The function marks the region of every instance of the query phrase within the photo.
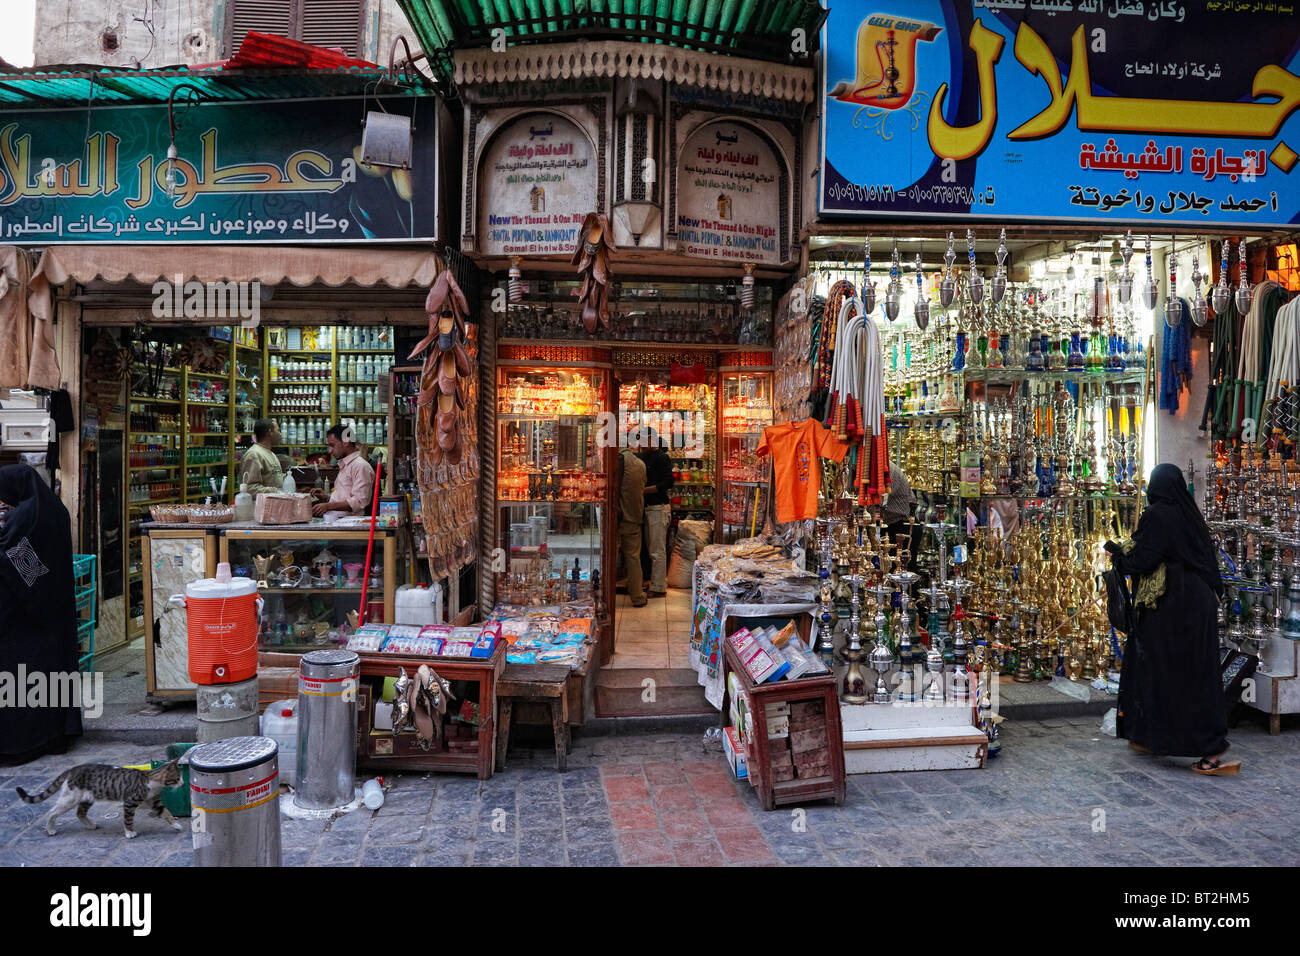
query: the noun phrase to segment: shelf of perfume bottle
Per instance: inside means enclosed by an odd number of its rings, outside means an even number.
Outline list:
[[[1122,371],[1108,371],[1103,369],[1087,370],[1044,370],[967,368],[957,371],[946,369],[935,370],[924,376],[919,374],[911,381],[917,386],[924,377],[941,378],[947,375],[960,375],[969,380],[1010,383],[1014,382],[1045,379],[1076,381],[1140,382],[1145,377],[1145,370],[1138,368],[1126,369]],[[887,382],[886,388],[897,387]]]

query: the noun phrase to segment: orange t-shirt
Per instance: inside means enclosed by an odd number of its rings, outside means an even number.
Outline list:
[[[840,441],[816,419],[806,419],[799,422],[786,423],[765,428],[763,440],[757,449],[758,455],[773,454],[777,520],[781,524],[816,517],[820,482],[820,470],[817,459],[822,456],[838,463],[844,458],[850,446]]]

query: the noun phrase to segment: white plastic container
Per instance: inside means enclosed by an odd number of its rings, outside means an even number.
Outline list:
[[[279,750],[279,766],[281,780],[297,787],[298,730],[297,699],[287,699],[271,703],[261,716],[261,735],[276,740]]]
[[[441,586],[436,583],[429,587],[402,585],[398,587],[395,597],[395,624],[423,625],[440,623],[443,619],[443,598]]]
[[[282,492],[287,493],[297,493],[297,488],[296,481],[291,472],[287,472],[282,483]]]
[[[382,807],[384,800],[384,795],[381,782],[382,778],[375,778],[365,782],[362,789],[363,797],[363,801],[366,807],[371,810],[376,810]]]
[[[234,503],[235,510],[234,521],[252,521],[254,513],[254,500],[252,495],[248,492],[246,483],[241,483],[239,493],[235,496]]]

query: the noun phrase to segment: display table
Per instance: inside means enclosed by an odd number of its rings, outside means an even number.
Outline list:
[[[442,657],[410,657],[394,654],[360,653],[360,686],[358,694],[358,729],[357,752],[358,765],[380,772],[395,770],[438,771],[476,774],[480,780],[492,776],[495,759],[495,717],[497,706],[497,686],[506,665],[505,641],[497,641],[490,658]],[[459,709],[465,697],[477,698],[479,723],[472,738],[454,740],[444,733],[441,750],[424,751],[418,744],[414,732],[397,733],[374,729],[374,702],[379,700],[384,677],[397,677],[401,668],[413,678],[422,663],[450,682],[467,681],[477,686],[468,696],[453,687],[458,699],[448,703],[448,717]],[[449,730],[455,726],[448,718],[445,727]]]
[[[264,601],[261,649],[296,654],[329,646],[328,633],[342,623],[349,611],[360,609],[362,588],[358,570],[355,584],[341,587],[301,586],[311,582],[311,561],[327,550],[346,565],[365,565],[369,528],[315,520],[291,525],[264,525],[253,522],[234,522],[216,525],[147,522],[142,525],[142,550],[146,632],[146,687],[150,699],[192,698],[196,690],[188,675],[188,634],[185,608],[168,602],[171,595],[184,594],[186,585],[215,575],[217,562],[229,562],[234,572],[258,580],[255,557],[270,557],[266,587],[258,590]],[[370,619],[394,620],[396,591],[389,586],[396,576],[395,528],[376,528],[372,564],[379,561],[383,575],[369,585]],[[297,568],[299,585],[290,587],[282,578],[283,556],[292,556],[290,567]]]
[[[724,638],[722,723],[725,730],[729,711],[729,673],[735,672],[751,705],[754,733],[747,746],[748,779],[755,788],[763,809],[771,810],[778,806],[830,798],[836,805],[843,804],[846,796],[845,764],[835,677],[829,675],[755,684],[743,667],[730,641]],[[775,781],[773,765],[773,740],[769,738],[764,718],[768,705],[792,705],[816,701],[825,717],[820,743],[829,753],[829,773],[823,776]]]
[[[1275,634],[1265,646],[1261,654],[1262,665],[1267,670],[1257,670],[1254,675],[1255,693],[1253,699],[1247,700],[1248,705],[1269,715],[1269,733],[1277,736],[1281,730],[1281,716],[1300,713],[1300,642]]]

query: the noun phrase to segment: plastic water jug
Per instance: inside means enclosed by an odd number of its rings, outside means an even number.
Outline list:
[[[169,600],[186,608],[188,647],[188,667],[191,680],[198,684],[217,684],[241,682],[257,676],[258,626],[263,602],[257,594],[255,582],[249,578],[231,577],[229,564],[224,562],[219,565],[216,579],[204,579],[188,584],[184,595],[172,595]]]
[[[298,726],[297,707],[297,699],[287,699],[271,703],[261,717],[261,734],[276,741],[279,749],[280,763],[279,768],[282,781],[287,782],[292,786],[297,787]]]
[[[404,585],[398,587],[395,597],[395,624],[421,625],[441,623],[443,616],[443,602],[441,586],[436,583],[431,587]]]

